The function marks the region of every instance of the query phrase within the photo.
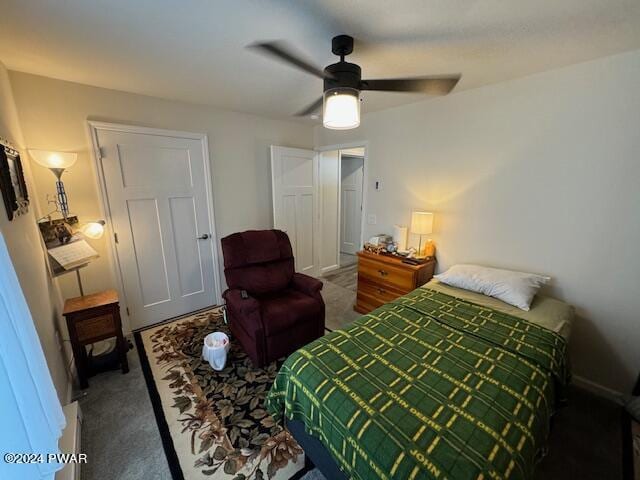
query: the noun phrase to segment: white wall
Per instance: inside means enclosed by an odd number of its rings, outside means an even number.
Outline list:
[[[202,106],[94,87],[16,72],[9,72],[27,148],[78,152],[78,161],[63,177],[72,213],[78,215],[81,222],[100,218],[99,194],[87,130],[87,119],[204,133],[208,134],[217,233],[219,238],[234,232],[249,229],[271,228],[273,224],[272,213],[269,148],[270,144],[307,148],[313,146],[313,130],[310,125],[269,119]],[[115,279],[109,267],[107,238],[91,242],[102,257],[81,271],[85,290],[89,292],[115,287]],[[54,193],[54,177],[50,172],[34,163],[33,170],[36,184],[44,204],[46,193]],[[64,298],[79,295],[74,276],[67,275],[60,280]],[[224,277],[221,270],[221,279],[224,287]]]
[[[574,374],[611,389],[628,393],[640,367],[640,192],[640,51],[623,54],[431,100],[365,115],[359,129],[339,132],[316,127],[315,147],[368,140],[367,213],[376,213],[379,224],[366,226],[365,237],[382,231],[391,232],[394,223],[409,225],[410,211],[416,207],[436,212],[434,234],[440,271],[458,262],[470,262],[550,274],[554,280],[550,293],[575,305],[578,313],[571,341]],[[382,180],[382,191],[374,192],[372,182]]]
[[[7,138],[21,151],[25,176],[32,202],[28,214],[16,217],[9,223],[3,203],[0,207],[0,231],[4,238],[34,322],[59,399],[63,404],[67,402],[70,391],[70,382],[68,378],[65,363],[67,359],[61,350],[60,344],[56,339],[56,330],[64,332],[60,314],[60,294],[49,278],[39,232],[36,223],[36,205],[33,201],[37,195],[31,173],[29,162],[25,161],[24,140],[19,124],[8,72],[0,62],[0,136]]]

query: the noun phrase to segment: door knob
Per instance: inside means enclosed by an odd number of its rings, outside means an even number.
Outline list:
[[[203,234],[203,235],[196,237],[201,240],[205,240],[209,238],[209,234]]]

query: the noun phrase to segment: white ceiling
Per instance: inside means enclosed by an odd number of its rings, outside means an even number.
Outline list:
[[[346,33],[356,37],[356,50],[348,59],[361,65],[364,79],[434,74],[459,73],[463,75],[457,90],[467,89],[612,54],[640,48],[640,0],[624,0],[308,0],[3,0],[0,12],[0,60],[12,69],[86,84],[282,118],[288,117],[321,95],[322,81],[253,53],[244,47],[257,40],[285,39],[321,67],[336,61],[329,48],[332,35]],[[424,99],[414,94],[368,92],[364,96],[364,112]]]

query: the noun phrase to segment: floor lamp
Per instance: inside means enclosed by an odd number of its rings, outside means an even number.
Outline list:
[[[65,170],[73,165],[77,159],[77,153],[46,151],[42,150],[28,150],[31,157],[40,165],[51,170],[57,179],[56,184],[56,204],[64,219],[68,218],[69,210],[65,188],[61,178]]]

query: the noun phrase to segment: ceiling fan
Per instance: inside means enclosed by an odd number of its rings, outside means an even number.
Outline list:
[[[317,112],[323,105],[323,123],[326,128],[335,129],[349,129],[358,127],[360,123],[360,92],[364,90],[377,91],[424,93],[431,95],[445,95],[452,91],[460,79],[461,75],[456,75],[387,79],[362,80],[360,65],[344,61],[345,57],[353,52],[354,39],[347,35],[339,35],[332,38],[332,53],[340,57],[340,61],[321,69],[301,58],[283,42],[277,41],[253,43],[249,47],[259,52],[276,58],[290,65],[323,79],[324,83],[323,96],[295,115],[300,116],[307,116]]]

